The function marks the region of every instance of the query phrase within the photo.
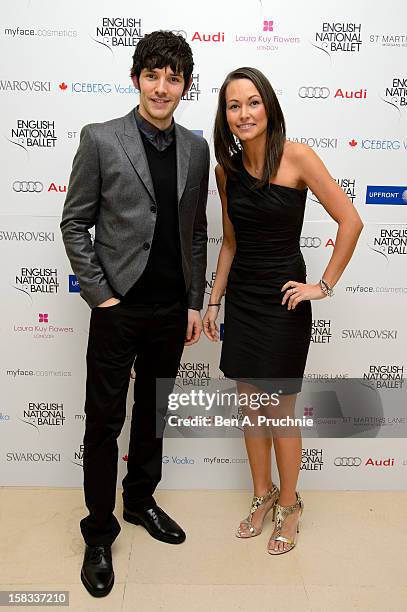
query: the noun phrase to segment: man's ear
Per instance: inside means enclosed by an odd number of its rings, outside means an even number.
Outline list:
[[[139,80],[136,75],[135,75],[131,77],[131,79],[135,88],[138,90],[140,90],[139,84]]]
[[[191,74],[191,76],[188,83],[184,89],[182,96],[183,94],[183,96],[187,93],[190,88],[192,84],[193,79]]]

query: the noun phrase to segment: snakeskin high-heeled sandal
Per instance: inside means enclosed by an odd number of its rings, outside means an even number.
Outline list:
[[[281,535],[283,524],[286,518],[291,514],[299,510],[299,519],[302,514],[304,506],[303,501],[298,492],[296,492],[296,496],[297,500],[296,503],[290,506],[281,506],[277,502],[275,512],[275,526],[274,531],[268,543],[275,541],[283,542],[289,545],[289,548],[281,551],[268,548],[268,554],[274,555],[283,554],[290,551],[295,547],[297,539],[296,537],[292,540]],[[299,520],[298,520],[296,532],[299,533]]]
[[[273,509],[273,515],[272,520],[274,520],[275,510],[280,491],[276,485],[272,484],[272,488],[263,496],[254,496],[252,500],[249,516],[242,521],[244,528],[239,527],[236,533],[236,536],[243,539],[253,537],[259,535],[262,531],[264,521],[266,516],[271,509]],[[253,516],[255,511],[270,500],[273,500],[273,502],[265,514],[259,528],[256,528],[252,523]]]

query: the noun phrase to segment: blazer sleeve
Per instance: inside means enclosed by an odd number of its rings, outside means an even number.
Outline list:
[[[207,222],[206,211],[208,192],[208,188],[210,157],[208,143],[204,141],[205,148],[203,154],[203,172],[200,186],[198,202],[194,221],[192,247],[191,284],[188,293],[188,307],[197,310],[202,310],[206,281],[207,251]]]
[[[98,149],[92,130],[92,126],[88,125],[81,130],[79,147],[74,159],[60,226],[67,255],[70,261],[72,269],[77,276],[79,282],[81,295],[92,309],[114,295],[95,252],[88,229],[95,225],[98,215],[100,204],[101,178]]]

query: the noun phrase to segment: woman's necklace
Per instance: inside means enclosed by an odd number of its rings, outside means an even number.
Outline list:
[[[261,176],[263,172],[263,168],[250,167],[248,163],[247,162],[248,161],[246,155],[245,157],[246,161],[246,166],[249,166],[249,173],[254,175],[257,176]]]

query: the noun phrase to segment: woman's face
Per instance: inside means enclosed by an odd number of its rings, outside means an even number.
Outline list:
[[[261,97],[257,89],[250,79],[243,78],[232,80],[228,85],[225,92],[226,102],[226,118],[231,132],[242,142],[254,140],[266,132],[268,121],[265,108]]]

